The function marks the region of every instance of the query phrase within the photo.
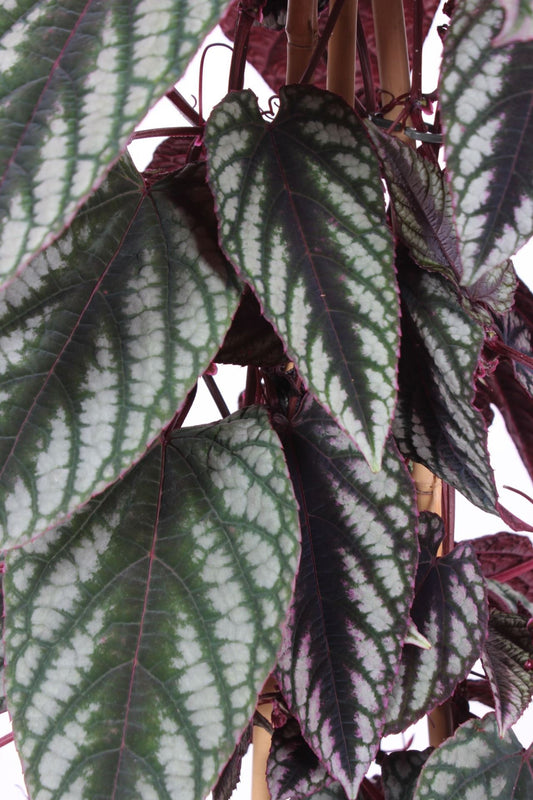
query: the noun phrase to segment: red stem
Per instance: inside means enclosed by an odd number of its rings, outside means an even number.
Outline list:
[[[490,576],[491,579],[501,582],[507,582],[514,578],[522,575],[533,569],[533,557],[512,567]]]
[[[231,414],[220,391],[212,375],[204,374],[202,377],[223,419]]]
[[[251,10],[243,8],[241,2],[239,9],[234,40],[234,44],[229,76],[228,87],[228,91],[242,90],[244,83],[244,75],[246,64],[246,58],[250,33],[253,24],[256,19],[256,13]]]
[[[522,352],[518,351],[504,343],[499,337],[486,340],[487,346],[494,352],[498,354],[503,355],[528,367],[533,369],[533,357],[529,356]]]
[[[136,131],[131,135],[131,140],[159,137],[176,137],[180,136],[189,137],[195,137],[202,134],[204,128],[200,126],[184,126],[182,127],[165,127],[150,129]]]
[[[357,50],[365,94],[366,104],[366,112],[371,113],[376,112],[376,104],[375,89],[373,81],[371,65],[367,44],[366,37],[360,15],[358,13],[357,24]]]
[[[178,109],[192,124],[198,126],[202,124],[202,120],[199,114],[178,91],[175,87],[166,93],[166,96]]]
[[[1,748],[9,744],[14,741],[14,736],[12,732],[11,732],[1,737],[0,738],[0,748]]]

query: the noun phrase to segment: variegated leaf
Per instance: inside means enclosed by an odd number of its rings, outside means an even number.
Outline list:
[[[533,232],[533,42],[520,42],[495,49],[491,44],[503,27],[504,13],[499,0],[465,0],[457,5],[445,42],[440,93],[447,162],[463,269],[463,284],[472,285],[484,280],[530,238]]]
[[[270,796],[276,800],[289,797],[293,800],[305,800],[310,797],[315,797],[317,793],[326,788],[333,780],[324,766],[302,736],[300,726],[295,718],[290,717],[285,725],[274,730],[267,768],[267,777]]]
[[[387,733],[395,733],[403,730],[450,696],[458,682],[465,678],[481,653],[486,634],[488,613],[483,576],[471,545],[460,544],[445,556],[437,559],[437,550],[443,535],[443,522],[437,515],[425,513],[420,516],[420,554],[415,587],[415,597],[411,613],[418,628],[431,644],[431,650],[423,649],[407,644],[403,650],[398,675],[387,711]]]
[[[406,256],[398,262],[402,301],[402,355],[400,361],[400,392],[392,431],[403,454],[422,463],[480,507],[494,512],[497,504],[496,488],[486,445],[487,432],[482,415],[472,406],[474,373],[483,341],[483,331],[460,307],[451,284],[441,276],[417,268]]]
[[[388,443],[381,472],[374,476],[350,439],[317,403],[307,397],[295,420],[282,430],[282,439],[299,505],[302,534],[302,556],[278,667],[281,688],[293,714],[299,719],[304,737],[330,773],[341,783],[349,798],[355,798],[362,779],[378,747],[385,718],[385,711],[407,629],[417,553],[411,482],[393,446]]]
[[[393,752],[384,756],[380,761],[381,771],[384,793],[384,800],[412,800],[416,784],[421,770],[434,748],[429,747],[423,751],[409,750]]]
[[[503,736],[520,717],[527,707],[533,694],[533,669],[526,668],[529,662],[533,668],[533,644],[532,633],[527,627],[527,619],[517,614],[511,614],[496,610],[492,610],[489,618],[488,637],[485,644],[482,660],[485,671],[489,679],[495,703],[495,711],[500,735]]]
[[[280,641],[280,628],[290,599],[299,550],[297,512],[280,445],[262,408],[252,408],[209,426],[181,430],[150,451],[136,467],[63,526],[43,535],[28,547],[7,554],[6,587],[6,671],[9,706],[32,800],[124,798],[198,800],[211,788],[253,712],[257,692],[273,664]]]
[[[126,160],[117,165],[68,230],[44,252],[35,257],[24,273],[5,290],[0,300],[0,540],[3,547],[18,544],[58,521],[105,487],[136,460],[172,416],[221,343],[239,296],[228,276],[227,265],[216,244],[214,223],[199,223],[178,207],[181,195],[187,196],[195,186],[193,179],[169,180],[146,194],[141,178]]]
[[[533,368],[519,361],[520,353],[531,359],[533,352],[533,295],[527,285],[519,280],[517,288],[513,309],[508,313],[497,318],[496,325],[505,344],[517,351],[518,357],[513,360],[513,367],[518,380],[533,399]]]
[[[459,250],[449,189],[444,173],[439,167],[421,156],[416,149],[381,131],[369,123],[367,127],[380,155],[388,186],[395,209],[395,217],[398,233],[410,250],[412,257],[420,266],[442,273],[454,283],[460,291],[460,297],[470,312],[484,320],[492,321],[482,307],[487,306],[495,312],[506,313],[512,305],[517,281],[511,259],[507,259],[484,274],[476,282],[466,281]]]
[[[493,580],[489,578],[486,583],[490,605],[510,613],[522,613],[526,611],[533,617],[533,602],[529,601],[528,598],[505,583]]]
[[[351,109],[336,96],[310,87],[288,86],[280,91],[280,109],[274,121],[267,125],[251,92],[233,93],[215,109],[207,124],[206,140],[209,156],[209,176],[220,211],[220,234],[223,248],[253,287],[265,313],[280,334],[309,387],[361,449],[373,469],[378,469],[395,402],[398,337],[398,303],[392,266],[392,240],[385,218],[378,162],[368,142],[364,128]]]
[[[531,750],[524,752],[521,744],[511,731],[502,739],[498,732],[494,714],[490,713],[480,720],[471,720],[460,727],[455,734],[434,751],[424,766],[414,795],[413,800],[504,800],[529,800],[533,795],[533,762]]]
[[[205,34],[215,24],[226,0],[116,0],[100,3],[72,0],[65,4],[49,0],[3,2],[0,11],[0,128],[0,283],[27,261],[30,256],[57,236],[124,148],[133,129],[154,102],[181,75]]]
[[[500,47],[513,42],[520,41],[527,41],[533,39],[533,15],[530,0],[498,0],[505,12],[505,21],[503,26],[499,33],[492,43],[496,47]]]

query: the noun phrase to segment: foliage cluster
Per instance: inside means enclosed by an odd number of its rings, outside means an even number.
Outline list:
[[[533,11],[520,0],[459,0],[446,32],[441,83],[431,96],[421,92],[419,49],[438,4],[433,0],[404,3],[413,74],[411,89],[399,98],[381,91],[371,0],[359,0],[358,77],[353,105],[324,88],[330,22],[343,4],[289,3],[289,13],[317,15],[321,34],[302,82],[285,85],[284,3],[216,0],[6,0],[0,10],[0,166],[0,544],[3,554],[5,695],[32,800],[125,798],[199,800],[213,788],[216,800],[227,800],[235,782],[259,692],[270,673],[277,680],[268,780],[272,799],[427,800],[533,797],[532,748],[525,752],[511,731],[533,692],[533,590],[525,577],[533,562],[528,536],[508,533],[454,547],[451,502],[454,489],[522,533],[533,529],[501,506],[486,449],[492,403],[500,409],[526,467],[533,473],[533,296],[515,274],[510,256],[533,235]],[[206,120],[172,86],[217,21],[235,40],[227,95]],[[184,428],[200,376],[216,391],[214,362],[249,367],[239,410],[214,424]],[[189,123],[171,130],[143,175],[132,164],[125,149],[146,110],[165,92]],[[381,753],[382,736],[405,728],[446,701],[455,733],[432,752]],[[420,464],[444,482],[444,516],[421,510],[413,478]],[[242,84],[246,57],[259,68],[278,98],[266,111]],[[473,716],[468,701],[481,698],[495,710],[480,720]],[[383,770],[379,781],[364,776],[376,756]],[[484,676],[469,678],[473,664],[481,658]],[[431,104],[437,110],[434,125],[423,120]],[[444,140],[446,171],[438,165]]]

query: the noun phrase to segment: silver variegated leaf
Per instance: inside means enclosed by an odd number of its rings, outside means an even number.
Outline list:
[[[0,284],[36,252],[58,235],[126,146],[128,138],[155,100],[177,80],[207,32],[215,23],[226,4],[225,0],[142,0],[89,3],[84,0],[69,0],[68,4],[48,0],[4,2],[0,10],[0,130]]]
[[[463,283],[472,285],[484,280],[529,239],[533,232],[533,118],[531,111],[533,96],[533,41],[521,42],[502,47],[493,46],[504,22],[504,13],[499,0],[465,0],[457,5],[445,42],[440,93],[447,163],[463,269]]]
[[[6,289],[0,299],[0,537],[3,547],[18,544],[58,521],[103,488],[137,460],[175,411],[218,349],[239,299],[228,275],[227,264],[215,241],[216,232],[178,207],[180,197],[193,190],[190,180],[168,181],[146,194],[139,174],[125,162],[116,166],[70,227],[52,246],[34,258],[23,274]]]
[[[533,765],[531,749],[525,753],[521,744],[511,731],[502,739],[498,732],[495,716],[491,713],[480,720],[472,720],[459,727],[454,736],[448,739],[431,754],[421,773],[413,800],[496,800],[529,800],[533,795]]]
[[[209,178],[221,213],[220,228],[222,247],[256,291],[265,313],[280,334],[309,387],[361,449],[373,469],[378,469],[395,402],[398,340],[398,302],[392,264],[393,251],[391,235],[386,222],[377,159],[368,141],[365,129],[348,106],[336,96],[310,87],[291,86],[280,89],[280,110],[272,123],[265,122],[252,92],[233,93],[215,108],[208,122],[205,139],[209,156]]]
[[[210,426],[180,430],[153,449],[121,480],[97,498],[61,528],[49,531],[26,548],[7,554],[6,585],[6,678],[10,710],[32,800],[114,798],[197,800],[207,795],[253,712],[257,692],[272,667],[280,641],[280,628],[290,599],[299,550],[297,511],[280,444],[263,409],[253,408]]]
[[[338,780],[352,800],[378,748],[385,719],[387,705],[407,629],[417,555],[411,481],[394,447],[388,442],[381,471],[374,476],[351,440],[322,408],[307,397],[295,420],[280,431],[300,510],[300,524],[302,532],[302,556],[277,671],[284,696],[301,725],[303,736],[334,779]]]
[[[460,307],[451,284],[440,275],[420,270],[406,256],[398,263],[402,300],[402,353],[399,372],[400,392],[393,427],[393,433],[403,454],[422,463],[467,497],[473,503],[489,511],[495,512],[497,504],[496,488],[486,445],[487,433],[482,415],[473,406],[473,377],[483,341],[483,330]]]
[[[495,710],[500,735],[503,736],[520,717],[527,707],[533,694],[533,670],[526,668],[527,662],[533,663],[533,644],[532,635],[526,626],[528,620],[517,614],[511,614],[492,609],[489,620],[488,635],[485,645],[482,660],[494,696]]]
[[[530,0],[498,0],[505,12],[505,21],[503,26],[499,33],[492,43],[496,47],[500,47],[513,42],[520,41],[525,41],[533,39],[533,17]]]
[[[508,612],[519,613],[525,609],[533,617],[533,603],[520,592],[512,588],[509,584],[494,580],[486,579],[487,591],[496,598],[497,605]]]
[[[272,799],[277,800],[288,797],[292,800],[305,800],[310,797],[314,797],[328,786],[333,780],[324,766],[302,736],[300,726],[295,718],[291,716],[285,725],[274,730],[267,768],[268,787]]]
[[[422,768],[434,748],[430,747],[423,751],[412,750],[398,751],[383,756],[380,760],[381,772],[384,794],[384,800],[412,800],[415,787]]]
[[[483,310],[485,306],[498,313],[506,313],[512,306],[516,284],[516,277],[511,259],[507,259],[473,282],[466,279],[459,249],[449,188],[444,172],[436,165],[419,155],[418,151],[412,147],[368,124],[369,133],[380,154],[388,188],[394,205],[397,230],[416,262],[421,266],[441,273],[451,280],[460,291],[459,296],[470,312],[491,323],[491,317]]]
[[[460,544],[445,556],[437,559],[437,550],[443,535],[443,522],[437,515],[425,513],[420,516],[420,554],[415,587],[415,596],[411,613],[418,628],[431,644],[431,649],[422,649],[409,644],[404,647],[398,674],[387,710],[387,733],[399,732],[450,697],[458,682],[465,678],[481,653],[486,634],[488,613],[483,576],[474,551],[470,545]]]

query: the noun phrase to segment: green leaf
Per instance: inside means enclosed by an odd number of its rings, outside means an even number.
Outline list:
[[[533,39],[533,15],[530,0],[498,0],[505,12],[505,23],[497,36],[492,43],[494,47],[500,47],[513,42],[520,41],[525,41]]]
[[[493,41],[502,28],[504,14],[499,0],[464,0],[457,7],[445,41],[440,92],[447,164],[464,275],[463,282],[468,286],[490,278],[491,274],[529,239],[533,232],[533,119],[531,108],[533,100],[533,42],[522,42],[498,48],[493,47]]]
[[[489,620],[488,637],[485,644],[482,660],[485,671],[489,679],[495,702],[495,710],[500,735],[503,736],[520,717],[527,707],[533,694],[533,671],[525,667],[528,661],[533,663],[533,644],[531,632],[527,629],[527,619],[517,614],[511,614],[492,609]]]
[[[488,613],[483,576],[472,547],[461,543],[447,555],[437,558],[437,551],[443,535],[442,519],[433,514],[423,513],[420,518],[420,554],[415,587],[415,599],[410,613],[420,632],[428,639],[432,646],[428,651],[407,643],[403,650],[397,678],[387,710],[387,733],[400,732],[450,696],[458,682],[465,678],[480,655],[486,634]]]
[[[419,269],[404,257],[398,263],[402,300],[402,351],[399,376],[400,390],[393,428],[394,435],[403,454],[423,464],[481,508],[495,513],[497,503],[496,488],[486,445],[487,433],[482,415],[472,406],[473,392],[473,377],[483,341],[483,330],[459,306],[452,286],[442,276]]]
[[[256,406],[214,425],[180,430],[153,449],[128,474],[60,528],[46,533],[26,548],[8,553],[6,576],[6,674],[9,705],[30,791],[35,799],[74,797],[78,800],[141,798],[195,800],[206,795],[231,753],[253,711],[256,694],[273,665],[280,642],[280,628],[288,606],[298,558],[297,512],[279,441],[271,429],[266,411]]]
[[[164,182],[147,194],[137,172],[125,161],[117,165],[60,239],[33,260],[21,276],[5,290],[0,300],[0,537],[2,547],[16,545],[64,518],[133,464],[173,415],[220,345],[238,301],[238,293],[228,277],[228,265],[217,247],[215,222],[198,222],[179,207],[180,198],[199,188],[210,196],[199,175]]]
[[[416,149],[368,124],[368,131],[380,154],[388,186],[394,206],[397,229],[400,236],[409,249],[414,260],[422,267],[440,272],[453,282],[459,291],[459,298],[469,312],[485,321],[492,322],[492,318],[478,305],[486,306],[498,313],[505,313],[511,308],[517,281],[511,259],[507,259],[472,283],[464,273],[456,232],[449,187],[444,173],[439,167],[421,156]]]
[[[355,441],[374,470],[378,469],[395,402],[398,337],[398,304],[392,262],[392,241],[385,217],[378,162],[368,142],[366,132],[352,110],[338,97],[309,87],[293,86],[281,88],[279,115],[267,125],[251,92],[233,93],[214,110],[207,125],[206,140],[209,156],[209,177],[220,212],[221,245],[244,276],[252,285],[265,313],[283,339],[293,360],[314,394]]]
[[[317,403],[307,397],[294,420],[279,428],[299,506],[302,535],[302,555],[278,666],[281,689],[293,713],[300,721],[304,738],[332,776],[341,783],[349,798],[355,799],[361,781],[379,746],[389,695],[394,681],[408,623],[417,554],[416,525],[411,481],[393,445],[389,441],[380,473],[374,476],[350,439]]]
[[[422,751],[410,750],[393,752],[384,756],[380,760],[381,771],[384,793],[384,800],[412,800],[416,784],[421,770],[434,748],[429,747]]]
[[[0,84],[0,283],[27,261],[30,256],[58,235],[124,149],[129,136],[153,103],[179,78],[207,32],[215,23],[226,4],[225,0],[132,0],[115,0],[111,3],[88,3],[84,0],[70,0],[66,4],[48,0],[24,0],[16,4],[3,2],[0,12],[0,61],[2,65]]]
[[[453,736],[433,752],[422,771],[413,800],[504,800],[529,800],[533,795],[533,766],[530,749],[526,753],[512,731],[500,739],[494,714],[488,714],[481,720],[472,720],[461,726]]]

